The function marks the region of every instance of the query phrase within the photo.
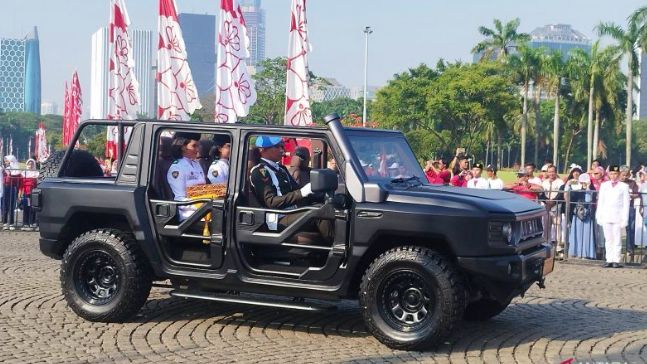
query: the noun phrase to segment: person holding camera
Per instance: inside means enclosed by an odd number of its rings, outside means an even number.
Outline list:
[[[453,167],[453,176],[450,180],[450,185],[458,187],[467,187],[467,181],[471,175],[469,169],[469,162],[468,158],[464,153],[464,148],[458,148],[457,153],[452,163]]]

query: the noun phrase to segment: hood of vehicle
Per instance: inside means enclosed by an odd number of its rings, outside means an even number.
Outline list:
[[[448,186],[424,185],[409,188],[390,185],[386,185],[385,189],[388,193],[386,201],[391,202],[413,204],[441,205],[446,205],[454,207],[470,207],[485,212],[506,214],[511,213],[516,214],[525,213],[542,209],[541,205],[512,193],[494,190],[488,190],[472,189]]]

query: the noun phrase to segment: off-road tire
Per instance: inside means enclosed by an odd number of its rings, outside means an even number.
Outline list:
[[[362,278],[359,295],[360,308],[367,328],[379,341],[391,348],[403,350],[421,350],[433,347],[447,337],[456,323],[462,319],[465,306],[466,293],[463,279],[450,260],[434,250],[416,246],[404,246],[391,249],[383,253],[372,262]],[[422,320],[411,328],[401,329],[384,307],[388,307],[387,297],[395,297],[388,293],[391,282],[399,275],[408,275],[427,285],[420,290],[430,297],[428,301],[433,303]]]
[[[510,301],[504,304],[492,299],[488,298],[482,298],[482,299],[469,303],[466,307],[464,315],[464,319],[467,321],[485,321],[496,316],[502,312],[507,308],[510,303]]]
[[[85,233],[79,236],[69,245],[62,259],[60,274],[61,287],[65,298],[69,306],[76,314],[89,321],[102,322],[122,322],[137,313],[145,303],[150,293],[152,282],[152,276],[150,267],[132,236],[115,229],[97,229]],[[94,257],[115,263],[109,269],[114,272],[115,282],[112,296],[107,299],[96,299],[92,294],[92,290],[98,286],[94,284],[85,284],[89,281],[80,277],[86,277],[85,268],[91,271],[98,261],[90,260]]]
[[[65,155],[65,151],[57,151],[48,157],[48,158],[41,166],[39,173],[38,180],[38,184],[47,178],[58,177],[60,169],[61,163]]]

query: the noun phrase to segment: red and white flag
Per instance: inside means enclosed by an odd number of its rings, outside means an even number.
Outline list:
[[[109,108],[107,118],[114,120],[133,120],[137,118],[137,113],[140,100],[139,84],[134,73],[135,62],[132,44],[128,31],[130,21],[124,0],[111,0],[111,16],[109,28],[110,41],[109,82]],[[117,157],[117,147],[119,143],[117,126],[107,127],[106,156],[113,159]],[[127,127],[125,139],[128,140],[131,129]]]
[[[70,88],[66,104],[67,114],[67,118],[64,119],[63,132],[63,144],[68,145],[73,137],[81,119],[82,111],[82,94],[77,72],[75,71]]]
[[[307,56],[311,49],[311,47],[308,41],[306,11],[306,0],[292,0],[290,32],[287,65],[287,79],[286,88],[285,125],[302,126],[307,126],[312,124],[312,116],[310,108],[309,97],[308,82],[309,76]]]
[[[35,133],[35,152],[36,160],[41,163],[48,159],[49,153],[47,146],[46,133],[46,129],[44,123],[40,121],[38,128]]]
[[[67,132],[70,115],[70,111],[69,106],[70,98],[68,84],[66,81],[65,86],[64,107],[62,122],[62,140],[64,145],[67,145],[69,141],[69,137],[67,136],[68,130]]]
[[[157,58],[158,56],[158,71],[157,75],[158,89],[158,118],[164,120],[189,120],[191,113],[202,107],[187,59],[186,48],[178,21],[177,12],[174,0],[159,0],[159,13],[158,30],[159,36]]]
[[[215,118],[216,123],[235,123],[238,118],[248,116],[250,107],[256,102],[257,96],[254,83],[248,72],[245,59],[250,57],[249,47],[250,43],[243,14],[237,0],[221,0],[218,22],[217,49],[216,91]]]

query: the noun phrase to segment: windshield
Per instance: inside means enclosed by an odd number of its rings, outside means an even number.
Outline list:
[[[349,137],[353,150],[360,160],[362,167],[367,178],[372,182],[381,182],[412,178],[418,180],[422,183],[426,184],[426,177],[405,138],[401,135],[388,133],[363,132],[361,133],[349,133]]]

